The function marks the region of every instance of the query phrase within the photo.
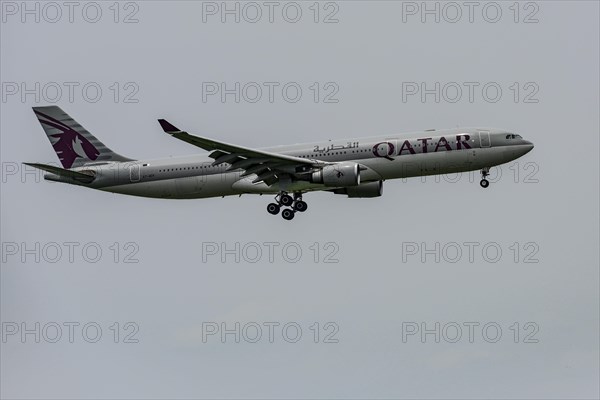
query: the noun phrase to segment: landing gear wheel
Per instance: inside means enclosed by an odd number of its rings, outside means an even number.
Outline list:
[[[295,214],[294,211],[293,211],[289,209],[284,209],[282,212],[282,217],[287,220],[291,220],[293,219]]]
[[[308,206],[307,203],[301,200],[296,200],[293,207],[296,211],[300,212],[304,212],[306,211]]]
[[[486,188],[489,187],[490,182],[485,178],[491,174],[489,172],[490,168],[488,167],[486,167],[481,170],[481,178],[480,185],[482,188]]]
[[[274,203],[270,203],[269,205],[268,203],[267,210],[268,212],[273,215],[277,215],[280,211],[280,207],[278,204]]]
[[[293,198],[290,196],[286,194],[282,194],[280,197],[279,201],[281,205],[286,206],[291,206],[293,202]]]

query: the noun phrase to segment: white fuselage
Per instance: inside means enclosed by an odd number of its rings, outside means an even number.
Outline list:
[[[401,178],[476,170],[509,162],[529,152],[534,146],[528,141],[509,135],[507,131],[494,129],[458,128],[445,130],[427,131],[405,134],[351,139],[273,147],[265,149],[270,152],[326,162],[352,161],[361,165],[360,178],[361,183]],[[262,182],[256,184],[252,183],[256,175],[241,177],[243,170],[228,170],[229,164],[212,165],[215,160],[205,155],[198,155],[151,160],[141,160],[126,162],[107,162],[74,169],[81,171],[92,171],[97,176],[93,183],[83,185],[110,192],[147,197],[180,199],[201,198],[256,193],[302,192],[320,190],[331,190],[336,188],[301,180],[295,180],[282,186],[278,183],[269,186]],[[57,180],[51,174],[46,179]]]

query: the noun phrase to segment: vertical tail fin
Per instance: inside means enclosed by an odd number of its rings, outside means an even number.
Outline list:
[[[33,110],[44,130],[64,168],[68,169],[74,167],[78,167],[92,162],[111,161],[131,161],[131,159],[122,156],[112,151],[66,113],[59,106],[49,106],[45,107],[33,107]]]

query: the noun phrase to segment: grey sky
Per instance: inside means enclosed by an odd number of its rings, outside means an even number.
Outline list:
[[[63,336],[57,343],[11,334],[1,345],[1,397],[6,398],[416,398],[599,398],[598,152],[599,110],[599,7],[597,2],[521,2],[516,24],[513,2],[501,2],[502,17],[496,24],[485,21],[480,3],[470,24],[467,13],[456,23],[406,13],[414,3],[356,1],[319,4],[319,23],[314,23],[314,2],[301,2],[302,18],[298,23],[285,22],[278,4],[271,24],[265,14],[258,23],[220,21],[219,15],[203,15],[203,3],[157,1],[120,3],[117,24],[111,2],[99,2],[103,17],[96,24],[85,21],[77,7],[71,24],[66,14],[54,24],[22,15],[3,2],[1,33],[1,217],[2,221],[1,316],[3,327],[55,323],[63,326]],[[501,167],[502,176],[486,190],[479,188],[477,173],[453,177],[386,181],[382,199],[350,199],[324,192],[304,196],[310,209],[290,222],[265,213],[270,196],[180,201],[134,198],[41,181],[21,169],[20,162],[58,162],[30,107],[57,103],[114,151],[138,159],[198,153],[198,149],[163,134],[155,119],[164,117],[182,129],[242,145],[255,147],[459,126],[487,126],[510,129],[535,143],[535,149],[517,162]],[[234,84],[277,82],[274,101],[240,99],[202,95],[207,82]],[[263,337],[256,343],[215,335],[202,339],[207,322],[263,325]],[[409,323],[433,326],[463,326],[463,337],[454,344],[445,337],[403,336]],[[255,241],[264,252],[256,264],[227,254],[208,255],[206,249],[213,244],[250,249]],[[289,344],[278,331],[270,344],[264,322],[296,323],[303,329],[300,341]],[[406,87],[424,82],[431,89],[440,82],[440,98],[406,94]],[[104,331],[98,343],[86,343],[79,329],[92,321]],[[37,243],[50,252],[54,242],[64,251],[55,263],[47,262],[51,254],[26,254]],[[290,81],[303,89],[297,103],[284,100],[280,89]],[[482,338],[481,327],[488,322],[503,329],[496,344]],[[80,248],[95,243],[103,250],[98,262],[85,261]],[[136,323],[138,343],[123,343],[127,321]],[[302,249],[301,260],[293,264],[280,251],[285,246]],[[103,90],[97,103],[83,97],[82,86]],[[64,322],[81,323],[70,344]],[[479,323],[473,343],[466,339],[468,322]],[[70,263],[64,242],[80,243]],[[39,81],[39,103],[33,93],[21,98],[22,83],[34,92]],[[53,103],[52,81],[64,89],[60,100]],[[279,242],[270,263],[264,242]],[[324,343],[324,336],[337,326],[336,343]],[[136,263],[123,262],[127,254],[137,248]],[[488,98],[496,86],[503,91],[497,102]],[[453,103],[455,86],[462,87],[462,97]],[[319,322],[319,343],[314,343],[314,322]],[[477,242],[472,261],[466,242]],[[334,87],[336,103],[323,102]],[[120,323],[117,344],[110,326]],[[456,243],[464,253],[452,263]],[[503,252],[497,263],[490,260],[498,247]],[[534,344],[523,341],[537,327]],[[73,102],[68,97],[67,85],[75,85]],[[339,23],[322,23],[329,12]],[[468,99],[468,85],[475,87],[473,102]],[[122,23],[131,12],[138,23]],[[331,250],[337,263],[323,262]],[[491,85],[487,99],[481,89]],[[538,23],[523,23],[527,15]]]

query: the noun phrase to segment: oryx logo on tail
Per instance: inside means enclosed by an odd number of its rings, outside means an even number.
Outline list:
[[[57,106],[44,106],[40,107],[33,107],[33,110],[61,162],[63,167],[67,169],[83,166],[87,164],[111,161],[131,161],[131,159],[122,156],[114,152],[105,145],[59,107]]]
[[[92,160],[96,160],[100,153],[98,149],[82,135],[63,123],[39,111],[35,110],[40,123],[45,127],[57,129],[61,132],[47,135],[51,138],[52,145],[60,160],[64,168],[71,168],[77,158]]]

